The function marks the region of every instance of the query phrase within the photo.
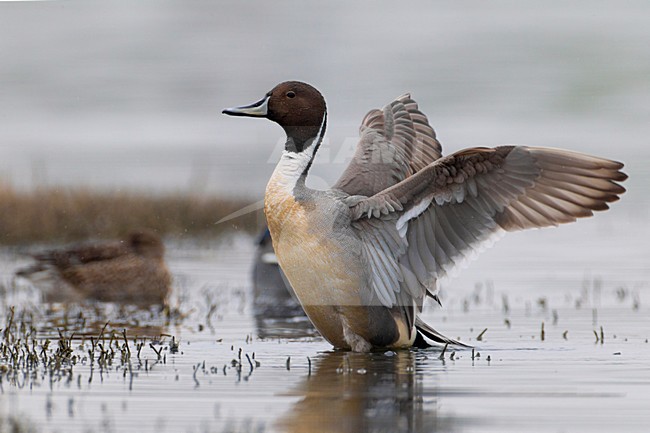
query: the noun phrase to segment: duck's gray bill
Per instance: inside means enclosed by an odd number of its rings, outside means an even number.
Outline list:
[[[252,104],[246,106],[229,108],[223,110],[222,113],[233,116],[263,117],[266,117],[268,112],[268,104],[269,96],[267,96],[259,101]]]

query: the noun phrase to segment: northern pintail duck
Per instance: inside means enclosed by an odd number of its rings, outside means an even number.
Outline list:
[[[399,97],[381,110],[371,110],[360,126],[360,139],[354,158],[331,190],[320,191],[307,188],[305,181],[326,129],[327,115],[325,100],[318,90],[303,82],[289,81],[277,85],[255,104],[223,110],[228,115],[266,118],[280,124],[287,136],[284,151],[265,191],[265,212],[279,263],[311,321],[326,339],[336,348],[364,351],[383,348],[403,348],[424,341],[423,336],[440,343],[458,343],[435,331],[418,317],[426,295],[436,296],[438,280],[505,232],[557,225],[592,215],[593,211],[604,210],[626,190],[617,183],[626,179],[621,163],[566,150],[520,146],[476,147],[442,157],[441,146],[427,118],[408,94]]]
[[[148,230],[133,231],[126,240],[81,244],[66,248],[47,251],[31,255],[36,262],[31,266],[17,271],[16,275],[30,279],[35,285],[44,290],[47,301],[77,301],[87,299],[92,299],[109,302],[120,302],[145,305],[164,303],[171,285],[171,277],[164,260],[164,246],[159,236]]]

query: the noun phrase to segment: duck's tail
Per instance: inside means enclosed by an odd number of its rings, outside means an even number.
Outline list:
[[[445,336],[434,329],[418,317],[416,317],[415,324],[417,335],[413,346],[422,348],[431,347],[432,345],[425,339],[429,339],[438,344],[444,345],[449,344],[469,348],[471,346]]]

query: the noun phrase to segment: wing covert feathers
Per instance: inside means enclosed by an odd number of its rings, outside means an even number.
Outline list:
[[[608,203],[616,201],[625,190],[619,183],[628,177],[621,171],[622,163],[564,150],[515,146],[505,146],[492,149],[478,148],[468,149],[438,160],[407,179],[375,195],[359,201],[352,209],[354,219],[366,217],[379,218],[397,211],[406,214],[412,209],[419,207],[418,211],[408,216],[409,220],[421,215],[433,202],[437,206],[460,204],[467,201],[472,212],[483,216],[492,217],[501,228],[508,231],[562,224],[583,217],[590,216],[595,211],[608,209]]]

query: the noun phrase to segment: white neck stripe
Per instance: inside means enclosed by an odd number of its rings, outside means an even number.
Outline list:
[[[311,142],[308,147],[304,148],[301,152],[290,152],[285,149],[282,153],[279,163],[277,165],[270,181],[282,186],[286,193],[292,194],[298,182],[314,157],[317,146],[323,140],[324,130],[327,116],[325,112],[318,133]]]

